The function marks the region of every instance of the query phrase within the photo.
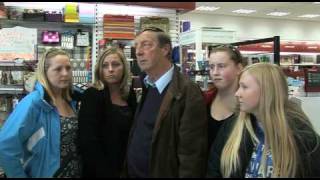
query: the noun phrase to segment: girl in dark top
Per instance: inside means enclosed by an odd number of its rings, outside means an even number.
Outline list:
[[[214,142],[211,150],[208,167],[208,177],[245,177],[249,178],[292,177],[320,177],[320,159],[319,136],[314,130],[311,123],[308,118],[299,106],[288,99],[288,87],[286,78],[282,70],[278,65],[266,63],[257,63],[247,67],[241,72],[239,83],[239,88],[235,94],[238,98],[240,103],[240,113],[236,120],[226,122],[221,128],[218,139]]]
[[[121,50],[114,48],[109,48],[101,54],[95,68],[95,79],[93,87],[90,88],[85,91],[81,104],[79,114],[79,123],[80,151],[83,161],[83,177],[120,177],[120,173],[122,169],[125,155],[129,131],[131,126],[133,115],[136,105],[136,96],[132,88],[129,88],[130,79],[126,60]]]
[[[209,56],[209,61],[210,77],[214,84],[215,88],[205,93],[205,98],[207,102],[208,122],[208,148],[210,148],[212,143],[215,139],[219,129],[222,124],[227,120],[231,119],[235,117],[236,107],[236,98],[234,95],[236,91],[238,82],[238,76],[242,69],[244,65],[240,52],[232,46],[223,45],[216,48],[210,51]]]

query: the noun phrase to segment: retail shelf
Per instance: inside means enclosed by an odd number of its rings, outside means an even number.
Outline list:
[[[0,23],[2,24],[7,23],[5,24],[18,25],[22,25],[20,24],[27,25],[25,24],[32,25],[39,25],[39,23],[44,24],[51,26],[88,26],[86,27],[94,26],[94,23],[72,23],[60,22],[56,22],[40,21],[31,21],[17,20],[1,19],[0,18]]]
[[[27,70],[29,69],[36,65],[37,61],[35,60],[31,60],[33,61],[24,61],[20,62],[10,61],[0,61],[0,70],[4,70],[21,71]]]
[[[0,85],[0,94],[22,94],[24,93],[24,89],[23,85]]]
[[[13,66],[20,67],[24,66],[24,64],[22,63],[8,62],[0,62],[0,66],[9,67]]]

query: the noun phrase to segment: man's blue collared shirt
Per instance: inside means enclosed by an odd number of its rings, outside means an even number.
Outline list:
[[[153,87],[156,87],[160,95],[172,79],[174,67],[173,65],[168,71],[159,78],[156,82],[152,82],[149,77],[149,75],[147,75],[144,79],[144,83],[148,89],[149,86]]]

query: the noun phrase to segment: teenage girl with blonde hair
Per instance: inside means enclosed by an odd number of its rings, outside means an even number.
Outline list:
[[[220,131],[221,136],[214,144],[211,150],[208,166],[208,176],[211,177],[314,177],[320,177],[320,161],[319,136],[314,130],[308,118],[299,106],[290,101],[288,97],[288,88],[286,78],[280,67],[276,65],[265,63],[258,63],[249,66],[244,69],[240,75],[239,88],[235,94],[238,98],[240,105],[240,113],[237,120],[224,124]]]

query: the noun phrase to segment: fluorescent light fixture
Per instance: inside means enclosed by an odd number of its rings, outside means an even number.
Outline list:
[[[256,12],[256,10],[244,9],[237,9],[239,10],[235,10],[231,12],[242,14],[248,14]]]
[[[200,6],[196,8],[196,10],[209,11],[214,11],[220,9],[220,7],[208,6]]]
[[[291,13],[287,12],[270,12],[272,13],[268,13],[267,15],[272,16],[285,16]]]
[[[313,4],[320,4],[320,2],[313,2]]]
[[[307,14],[303,15],[297,17],[306,18],[312,18],[319,17],[320,15],[318,14]]]

